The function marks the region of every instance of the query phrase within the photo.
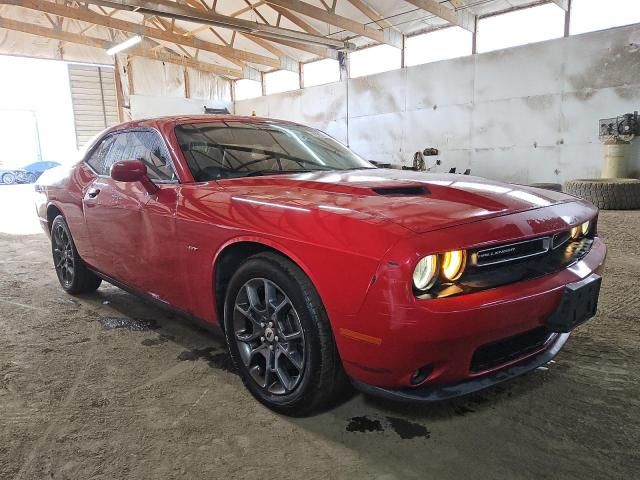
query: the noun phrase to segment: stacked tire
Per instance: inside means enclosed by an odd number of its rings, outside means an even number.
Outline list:
[[[579,179],[566,182],[565,187],[565,192],[586,200],[592,203],[600,209],[611,210],[621,210],[640,209],[640,180],[636,179],[614,178],[607,179]]]

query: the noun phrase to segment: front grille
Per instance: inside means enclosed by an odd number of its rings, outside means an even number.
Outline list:
[[[439,282],[427,293],[418,295],[418,299],[441,298],[476,292],[535,278],[554,273],[566,268],[580,260],[589,252],[595,239],[586,237],[576,240],[569,240],[559,246],[557,244],[565,239],[561,237],[556,240],[556,248],[549,248],[546,252],[520,258],[514,258],[493,263],[477,264],[477,254],[479,250],[468,252],[471,260],[462,276],[454,282]],[[553,237],[544,237],[548,247],[553,246]],[[530,246],[535,247],[535,242]]]
[[[492,265],[519,260],[544,254],[549,251],[551,241],[549,237],[544,237],[525,241],[478,250],[472,254],[472,263],[478,266],[483,266]]]
[[[545,327],[539,327],[537,328],[515,336],[484,345],[480,347],[475,351],[471,361],[470,372],[476,373],[495,368],[523,357],[542,348],[553,334]]]

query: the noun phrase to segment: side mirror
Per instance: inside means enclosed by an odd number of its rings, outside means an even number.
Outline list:
[[[120,182],[141,182],[146,191],[152,194],[157,192],[158,188],[148,177],[146,165],[142,162],[138,160],[123,160],[115,163],[111,166],[110,175],[113,180]]]

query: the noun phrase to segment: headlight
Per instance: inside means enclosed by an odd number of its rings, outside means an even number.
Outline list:
[[[420,260],[416,266],[413,273],[413,282],[416,289],[423,291],[428,290],[434,283],[437,277],[438,270],[437,267],[437,256],[433,255],[428,255]]]
[[[589,221],[585,221],[581,226],[581,231],[583,235],[587,235],[589,233],[591,226],[591,222]]]
[[[466,258],[465,252],[460,250],[446,252],[442,257],[442,273],[447,280],[453,281],[459,278],[464,270]]]
[[[575,226],[577,227],[573,227],[570,232],[571,237],[573,240],[577,240],[579,237],[581,233],[581,226]]]

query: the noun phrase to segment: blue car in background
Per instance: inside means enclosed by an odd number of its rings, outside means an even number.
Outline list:
[[[35,183],[38,178],[47,170],[59,166],[60,163],[53,161],[38,161],[16,169],[9,169],[0,167],[0,184],[9,184],[7,185],[18,184]]]
[[[27,183],[28,172],[21,170],[0,168],[0,184],[6,184],[10,185],[18,183]]]
[[[26,181],[23,183],[33,183],[41,176],[43,172],[49,169],[56,167],[60,165],[60,163],[53,161],[38,161],[25,166],[20,169],[26,172]]]

